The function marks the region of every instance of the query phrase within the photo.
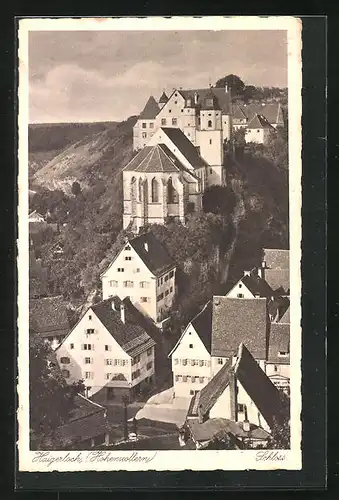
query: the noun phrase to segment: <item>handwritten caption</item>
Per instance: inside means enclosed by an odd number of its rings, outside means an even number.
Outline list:
[[[284,461],[287,455],[283,452],[277,451],[270,451],[266,450],[264,451],[258,451],[256,454],[256,461]]]
[[[141,455],[137,452],[134,452],[126,456],[119,455],[106,451],[96,451],[72,453],[70,452],[60,455],[55,455],[48,451],[44,451],[42,452],[38,451],[34,452],[34,456],[32,460],[33,463],[43,463],[48,467],[60,463],[77,463],[81,464],[92,463],[113,463],[111,462],[120,463],[148,463],[155,459],[156,453],[151,456]]]

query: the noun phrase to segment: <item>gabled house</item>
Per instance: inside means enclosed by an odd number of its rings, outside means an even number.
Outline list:
[[[227,292],[226,297],[229,298],[243,298],[250,299],[263,297],[270,298],[273,296],[273,291],[271,288],[263,278],[259,276],[256,269],[250,271],[245,271],[243,277]]]
[[[159,105],[153,96],[150,96],[144,108],[140,114],[138,120],[135,125],[133,129],[133,144],[135,145],[135,149],[140,149],[146,145],[148,141],[152,136],[156,129],[155,124],[155,120],[160,111]],[[162,96],[162,100],[164,100],[164,96]]]
[[[119,400],[125,397],[132,399],[144,388],[150,388],[154,381],[155,342],[136,319],[135,308],[128,299],[121,300],[117,297],[112,297],[96,304],[89,308],[65,338],[61,345],[55,351],[63,375],[69,384],[80,380],[84,380],[88,397],[100,402]]]
[[[245,134],[245,140],[247,143],[252,142],[262,144],[266,144],[270,136],[275,130],[274,128],[263,115],[257,114],[248,122]]]
[[[265,361],[267,358],[267,344],[270,324],[269,320],[267,298],[251,298],[247,299],[229,298],[221,296],[213,296],[212,323],[211,350],[211,359],[212,375],[216,374],[222,367],[227,362],[235,356],[240,342],[243,342],[250,349],[253,356],[258,362],[263,370],[265,370]]]
[[[210,300],[204,307],[187,326],[176,344],[168,356],[171,358],[172,366],[174,393],[175,397],[190,397],[208,383],[211,377],[211,339],[212,317],[212,304]]]
[[[29,305],[29,327],[31,331],[43,337],[46,341],[50,343],[51,347],[55,349],[69,332],[70,328],[67,310],[67,304],[62,296],[56,296],[52,297],[48,297],[30,298]]]
[[[261,265],[258,269],[258,272],[262,277],[270,286],[275,293],[277,294],[289,296],[290,290],[289,252],[289,250],[275,249],[263,249],[263,252]]]
[[[271,126],[275,128],[279,126],[284,126],[284,117],[282,107],[279,102],[274,102],[270,103],[252,103],[245,105],[240,106],[247,118],[248,122],[256,115],[258,114],[266,119]]]
[[[39,213],[35,210],[29,214],[29,222],[45,222],[45,220],[44,216]]]
[[[116,295],[122,299],[129,297],[132,303],[142,312],[149,317],[161,328],[169,316],[175,294],[175,281],[176,265],[165,248],[157,239],[151,231],[135,237],[127,241],[122,249],[101,275],[102,285],[102,295],[104,300]]]
[[[274,384],[275,386],[289,394],[290,376],[290,329],[289,306],[281,318],[276,321],[271,323],[268,346],[269,346],[268,353],[268,358],[266,364],[266,372],[270,379]]]
[[[279,391],[273,384],[258,364],[244,344],[240,344],[235,360],[229,359],[225,365],[218,371],[207,385],[192,398],[188,412],[186,422],[188,429],[192,429],[191,435],[195,436],[196,441],[200,441],[201,448],[214,436],[205,433],[202,439],[197,438],[197,431],[201,425],[201,431],[209,420],[215,421],[226,418],[227,432],[239,437],[237,429],[232,429],[228,421],[239,424],[243,433],[249,437],[252,431],[257,428],[263,431],[261,440],[266,440],[275,422],[281,425],[284,421],[284,409]]]

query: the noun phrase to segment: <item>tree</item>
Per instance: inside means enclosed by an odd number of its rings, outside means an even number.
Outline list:
[[[210,212],[214,214],[219,214],[226,215],[232,212],[234,208],[236,200],[234,192],[228,187],[215,185],[212,185],[206,189],[203,195],[203,209],[205,213]]]
[[[246,85],[244,88],[242,98],[243,96],[244,101],[247,101],[255,98],[257,93],[257,89],[255,86],[251,85]]]
[[[30,370],[29,377],[30,413],[30,428],[33,433],[37,447],[40,448],[45,447],[47,442],[53,441],[57,428],[68,420],[70,413],[74,407],[74,401],[75,397],[79,392],[83,392],[85,388],[81,381],[72,385],[67,384],[60,371],[52,349],[41,337],[30,331],[29,366]]]
[[[215,87],[220,88],[220,87],[224,88],[227,85],[231,90],[233,96],[242,96],[245,88],[245,85],[243,81],[236,75],[230,74],[220,79],[215,83]]]

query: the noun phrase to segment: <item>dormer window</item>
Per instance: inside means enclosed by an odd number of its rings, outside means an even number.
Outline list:
[[[206,102],[206,107],[213,107],[213,99],[211,98],[207,98],[209,99],[206,99],[205,104]]]

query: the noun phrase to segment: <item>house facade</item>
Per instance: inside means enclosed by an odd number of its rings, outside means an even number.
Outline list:
[[[63,375],[69,385],[82,379],[86,387],[86,396],[99,402],[120,401],[125,397],[131,400],[145,387],[151,387],[154,382],[154,372],[155,342],[136,321],[133,312],[133,306],[129,300],[122,301],[117,297],[113,297],[90,307],[55,351],[58,362]]]
[[[171,359],[172,366],[174,393],[175,397],[182,397],[189,398],[197,392],[208,383],[211,377],[211,322],[212,306],[210,301],[203,309],[188,325],[169,355]]]
[[[101,276],[102,284],[102,295],[104,300],[116,295],[121,299],[128,297],[135,306],[144,314],[149,317],[160,327],[166,322],[175,296],[176,278],[175,280],[176,266],[166,250],[150,231],[126,241],[125,245]]]
[[[256,114],[248,123],[245,132],[245,141],[248,143],[267,144],[268,141],[271,135],[275,132],[275,128],[271,125],[263,115]]]

